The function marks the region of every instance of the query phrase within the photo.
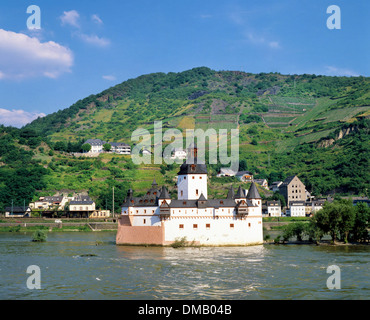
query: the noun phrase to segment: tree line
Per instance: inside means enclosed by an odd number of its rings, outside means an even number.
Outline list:
[[[359,202],[354,206],[351,200],[342,199],[331,202],[326,202],[321,210],[317,211],[308,223],[300,222],[290,223],[284,227],[282,235],[280,235],[273,241],[278,242],[282,241],[285,242],[294,237],[299,241],[302,241],[303,237],[307,236],[309,241],[318,244],[320,243],[325,235],[329,235],[333,244],[339,241],[346,243],[351,242],[364,242],[369,240],[369,234],[368,229],[370,221],[370,207],[365,203]]]

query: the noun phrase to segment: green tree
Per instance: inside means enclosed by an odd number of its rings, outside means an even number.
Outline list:
[[[109,143],[105,143],[103,146],[103,150],[109,152],[111,149],[111,145]]]
[[[368,230],[370,215],[370,209],[366,203],[357,203],[355,207],[354,208],[355,213],[354,226],[351,235],[352,240],[357,241],[362,241],[367,239],[368,237]]]
[[[91,145],[89,144],[83,144],[81,148],[83,152],[89,152],[91,149]]]

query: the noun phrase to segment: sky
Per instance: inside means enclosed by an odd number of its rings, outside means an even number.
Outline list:
[[[77,1],[63,0],[56,1],[44,0],[1,0],[0,5],[0,124],[21,127],[35,119],[68,107],[79,100],[132,78],[155,72],[180,72],[196,67],[205,66],[215,70],[236,70],[255,73],[266,72],[279,72],[283,74],[318,74],[334,76],[370,76],[370,23],[370,0],[262,0],[258,1],[240,0],[81,0]],[[340,10],[326,12],[330,5],[336,5]],[[37,5],[40,14],[33,10],[27,11],[30,5]],[[338,28],[334,29],[327,27],[333,25]]]

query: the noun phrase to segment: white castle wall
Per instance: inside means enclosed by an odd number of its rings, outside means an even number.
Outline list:
[[[202,245],[236,245],[257,244],[262,243],[263,236],[262,229],[262,217],[249,217],[243,220],[233,217],[221,217],[217,219],[202,217],[187,218],[174,216],[165,221],[165,242],[172,242],[186,236],[187,241]]]

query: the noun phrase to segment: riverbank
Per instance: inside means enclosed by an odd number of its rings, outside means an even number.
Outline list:
[[[43,230],[49,232],[83,232],[106,231],[117,231],[117,223],[105,222],[89,222],[91,223],[82,222],[78,223],[74,222],[75,223],[4,223],[0,224],[0,232],[33,232],[37,230]]]

